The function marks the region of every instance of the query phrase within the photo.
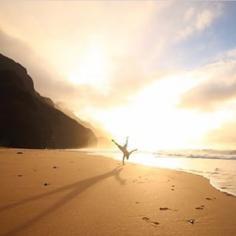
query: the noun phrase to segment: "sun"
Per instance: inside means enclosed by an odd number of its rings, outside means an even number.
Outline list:
[[[70,72],[68,77],[69,81],[75,85],[86,85],[105,90],[108,84],[111,69],[110,62],[107,49],[101,42],[97,41],[93,41],[88,44],[88,45],[81,56],[77,59],[78,63]]]

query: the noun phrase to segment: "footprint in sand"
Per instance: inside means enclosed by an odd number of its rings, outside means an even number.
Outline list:
[[[20,151],[15,154],[23,154],[23,152],[20,152]]]
[[[152,221],[151,223],[157,225],[161,224],[160,223],[156,221]]]
[[[20,174],[16,176],[21,177],[24,176]]]
[[[59,168],[57,166],[53,166],[54,169]]]
[[[199,210],[203,210],[205,206],[203,205],[200,206],[195,208],[195,209]]]
[[[168,211],[166,210],[171,211],[179,211],[176,209],[171,209],[167,207],[160,207],[159,210],[162,211]]]
[[[175,188],[174,190],[175,186],[176,185],[172,185],[171,187],[171,191],[175,191]]]
[[[146,217],[141,218],[148,223],[153,224],[151,225],[156,226],[160,224],[159,222],[155,221],[151,221],[150,218]]]
[[[217,198],[213,198],[207,197],[204,199],[209,200],[215,200]]]
[[[163,211],[167,210],[171,210],[167,207],[160,207],[159,210]]]
[[[48,183],[44,183],[44,186],[48,186],[50,184]]]

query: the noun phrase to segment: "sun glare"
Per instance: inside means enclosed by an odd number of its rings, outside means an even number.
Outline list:
[[[76,85],[87,85],[92,86],[97,88],[106,89],[109,77],[110,72],[110,68],[108,54],[105,46],[100,42],[91,42],[88,46],[84,52],[82,56],[77,59],[78,63],[76,67],[72,69],[69,76],[68,77],[71,82]]]
[[[218,127],[228,118],[225,112],[219,111],[216,113],[205,113],[183,109],[178,107],[178,104],[180,97],[185,90],[192,86],[189,78],[181,78],[182,86],[178,86],[180,79],[179,77],[172,78],[174,77],[162,81],[158,81],[146,88],[139,94],[135,97],[131,103],[121,107],[100,112],[96,112],[96,117],[111,134],[118,140],[122,138],[127,134],[131,137],[131,146],[136,146],[144,150],[170,149],[183,148],[198,148],[202,146],[202,138],[210,130]]]

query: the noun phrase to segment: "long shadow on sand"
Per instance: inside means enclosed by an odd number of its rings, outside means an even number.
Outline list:
[[[2,234],[6,236],[15,235],[25,230],[30,227],[30,226],[49,214],[50,214],[55,211],[86,190],[101,181],[105,179],[113,176],[121,185],[125,185],[125,180],[120,177],[120,172],[122,169],[122,167],[116,167],[116,168],[104,174],[99,175],[83,180],[56,189],[51,191],[28,198],[22,200],[18,202],[7,205],[0,208],[0,212],[19,206],[23,204],[43,198],[54,194],[61,193],[65,191],[72,190],[48,208],[42,212],[26,222],[14,228],[5,234]]]

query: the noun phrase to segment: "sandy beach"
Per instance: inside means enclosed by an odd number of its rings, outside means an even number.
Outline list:
[[[104,235],[213,235],[236,235],[236,198],[213,188],[206,179],[200,176],[170,170],[147,167],[128,163],[123,167],[120,162],[108,158],[97,156],[89,156],[85,153],[72,152],[55,150],[32,150],[0,149],[0,180],[1,184],[0,205],[0,235]]]

